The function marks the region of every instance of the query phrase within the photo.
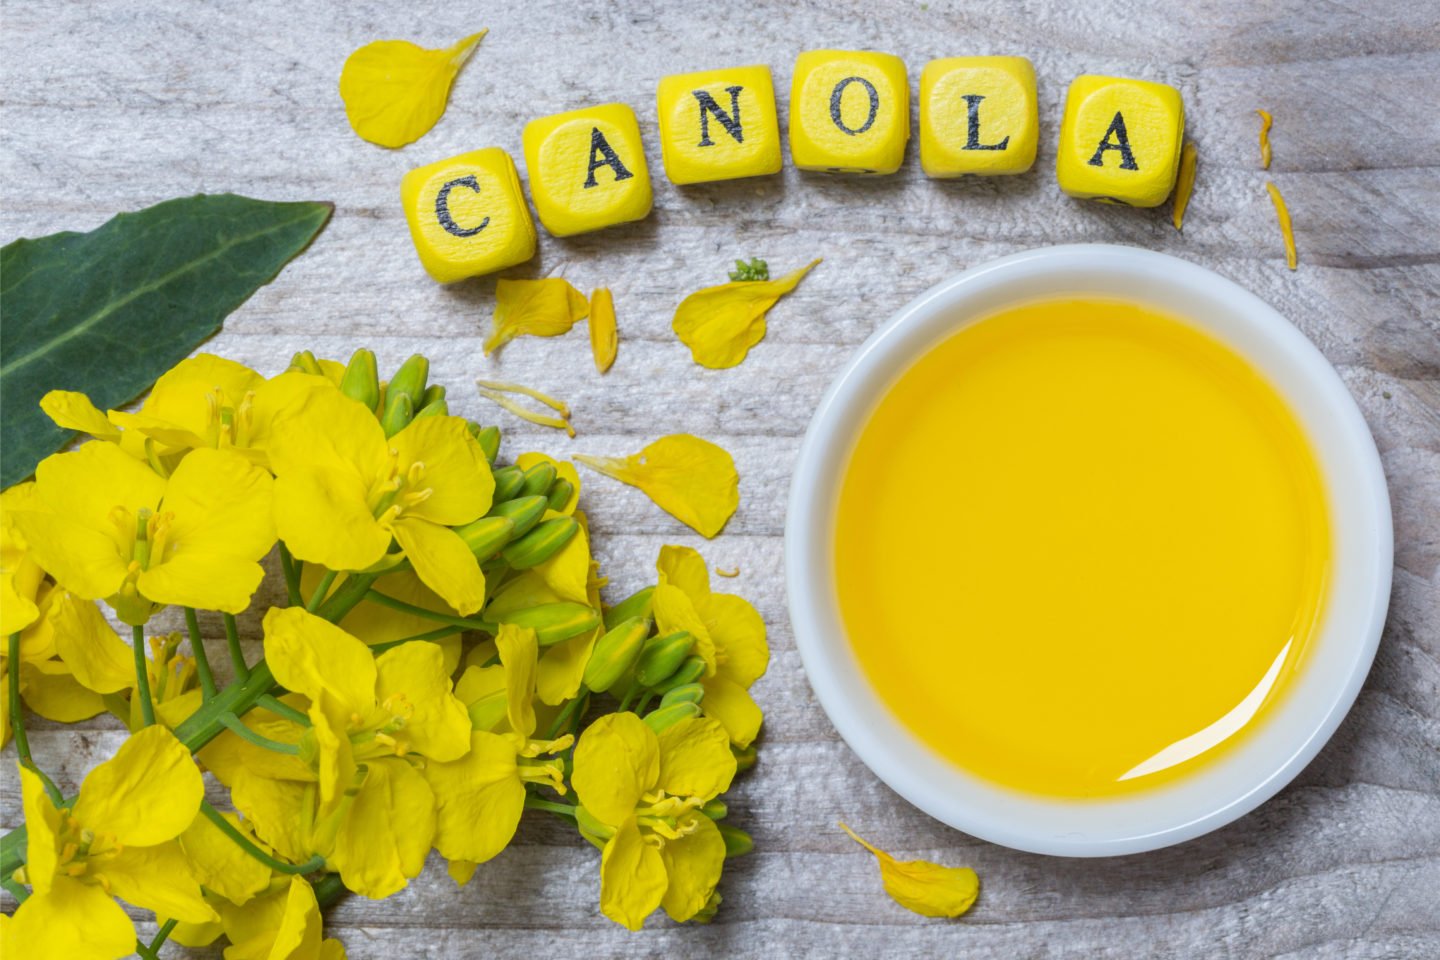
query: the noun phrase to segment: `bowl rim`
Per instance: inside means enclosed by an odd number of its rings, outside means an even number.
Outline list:
[[[1375,656],[1386,618],[1393,570],[1393,529],[1388,489],[1373,435],[1338,372],[1306,336],[1258,296],[1207,268],[1160,252],[1112,244],[1076,244],[1031,249],[972,266],[911,300],[875,331],[843,366],[823,395],[806,432],[792,473],[784,536],[786,586],[792,627],[805,673],[827,716],[865,766],[910,803],[956,829],[1012,848],[1056,856],[1093,857],[1140,853],[1193,839],[1247,814],[1285,786],[1317,755],[1352,707]],[[1295,680],[1264,728],[1218,760],[1163,787],[1102,800],[1068,801],[1022,795],[968,775],[909,735],[878,699],[854,661],[834,608],[829,532],[834,490],[857,423],[889,385],[929,344],[1006,305],[1063,294],[1062,290],[1150,302],[1186,317],[1246,357],[1275,385],[1310,434],[1325,479],[1335,546],[1335,572],[1313,662]],[[1203,318],[1157,301],[1167,298],[1221,308]],[[1031,291],[1065,277],[1075,278],[1046,295]],[[1108,283],[1144,291],[1135,296],[1103,287]]]

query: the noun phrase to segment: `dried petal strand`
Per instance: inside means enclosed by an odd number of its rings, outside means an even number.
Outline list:
[[[1290,215],[1286,204],[1278,188],[1271,182],[1267,182],[1266,188],[1274,205],[1285,247],[1287,266],[1292,271],[1297,270],[1298,258]]]
[[[612,294],[608,288],[598,288],[591,293],[589,327],[592,351],[597,370],[603,374],[613,365],[618,349],[618,336]]]

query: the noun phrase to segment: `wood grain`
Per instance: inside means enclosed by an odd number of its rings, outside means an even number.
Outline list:
[[[627,487],[587,476],[596,551],[620,591],[646,583],[662,542],[697,544],[714,564],[742,568],[733,588],[754,599],[769,625],[774,662],[754,691],[768,714],[761,763],[736,791],[733,816],[756,836],[757,852],[727,869],[722,912],[710,927],[678,927],[659,917],[631,936],[598,915],[596,852],[554,822],[528,816],[517,843],[458,892],[435,863],[402,894],[382,903],[347,897],[328,916],[353,957],[719,956],[1391,958],[1440,956],[1440,423],[1440,13],[1414,0],[1016,3],[733,2],[408,3],[4,3],[0,239],[96,226],[115,212],[194,192],[231,190],[272,199],[334,199],[337,216],[313,248],[235,314],[208,348],[273,373],[300,347],[336,357],[368,344],[386,367],[423,350],[465,414],[494,419],[463,384],[485,374],[557,391],[575,407],[576,441],[505,419],[508,451],[627,453],[662,432],[695,431],[733,450],[742,474],[742,507],[723,536],[706,545]],[[1395,509],[1397,556],[1391,616],[1371,677],[1337,736],[1289,789],[1234,825],[1173,849],[1110,861],[1064,861],[1016,853],[951,831],[909,807],[875,779],[837,738],[805,682],[788,625],[781,572],[783,501],[800,436],[828,380],[879,322],[916,294],[968,265],[1031,246],[1080,241],[1123,242],[1205,263],[1274,304],[1334,361],[1362,407],[1382,451]],[[927,181],[912,154],[900,174],[873,181],[786,172],[769,179],[676,189],[661,177],[652,98],[660,74],[755,61],[772,65],[783,114],[794,55],[821,46],[874,48],[902,55],[914,76],[929,57],[974,53],[1026,54],[1040,77],[1042,136],[1038,165],[1028,176],[969,182]],[[539,256],[510,276],[565,275],[582,288],[612,286],[622,334],[618,363],[605,379],[595,376],[583,336],[514,343],[492,362],[479,351],[493,301],[493,277],[441,289],[419,270],[398,207],[398,180],[409,167],[485,145],[519,154],[520,130],[531,117],[615,99],[636,107],[656,181],[656,211],[644,223],[568,240],[544,238]],[[1183,236],[1169,227],[1168,214],[1076,204],[1055,188],[1053,147],[1066,83],[1081,71],[1146,77],[1179,85],[1201,161]],[[349,133],[335,88],[341,62],[359,44],[396,35],[436,47],[485,25],[492,30],[455,86],[449,112],[429,136],[400,152],[372,148]],[[769,336],[736,371],[702,371],[668,330],[672,308],[684,293],[719,279],[731,258],[756,254],[785,270],[822,255],[826,262],[772,314]],[[905,913],[881,894],[872,860],[832,828],[840,816],[894,853],[974,866],[982,876],[982,899],[962,922],[934,922]],[[121,741],[116,725],[101,720],[68,728],[36,723],[32,739],[42,761],[68,789]],[[1275,114],[1273,170],[1294,215],[1302,266],[1289,274],[1257,161],[1255,107]],[[6,825],[19,821],[16,781],[7,763],[0,801]],[[253,645],[259,621],[241,623]]]

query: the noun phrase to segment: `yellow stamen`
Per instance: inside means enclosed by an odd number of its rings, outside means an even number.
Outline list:
[[[1262,169],[1270,169],[1272,156],[1269,133],[1273,123],[1273,118],[1267,111],[1256,109],[1256,113],[1261,119],[1261,126],[1259,134],[1259,139]]]
[[[1277,187],[1271,182],[1267,182],[1266,188],[1274,205],[1285,246],[1287,266],[1292,271],[1297,270],[1298,258],[1290,215],[1286,204]]]

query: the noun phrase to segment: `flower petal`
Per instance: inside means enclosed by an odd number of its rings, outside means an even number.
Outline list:
[[[374,520],[366,501],[367,486],[359,474],[347,466],[317,463],[304,465],[277,476],[274,486],[274,517],[278,534],[296,558],[337,570],[362,570],[382,558],[391,542],[391,533]]]
[[[422,581],[463,616],[468,616],[480,610],[485,598],[485,578],[477,559],[460,536],[451,529],[420,518],[407,517],[401,518],[392,525],[393,533]]]
[[[100,694],[115,693],[129,688],[135,681],[133,651],[116,633],[94,602],[83,600],[63,590],[52,595],[47,617],[53,629],[56,652],[78,682],[88,689]]]
[[[690,832],[676,840],[667,841],[661,851],[669,883],[661,905],[673,921],[682,922],[689,920],[704,908],[720,879],[726,854],[725,842],[714,822],[702,814],[694,812],[680,826],[690,828]]]
[[[739,506],[738,475],[732,456],[714,443],[688,434],[674,434],[659,438],[636,454],[623,458],[607,458],[578,455],[573,459],[601,473],[641,489],[660,507],[707,538],[715,538]]]
[[[408,704],[409,712],[403,727],[393,734],[396,740],[412,751],[431,760],[443,762],[458,759],[469,749],[471,726],[466,707],[453,693],[443,651],[438,645],[425,641],[412,641],[390,649],[376,658],[377,681],[374,694],[382,705],[391,699]]]
[[[298,863],[305,862],[311,855],[309,839],[301,835],[301,820],[304,809],[306,785],[300,782],[272,779],[243,768],[236,772],[232,785],[232,802],[250,824],[256,834],[287,860]]]
[[[43,782],[36,773],[17,763],[21,785],[23,817],[27,828],[26,857],[30,882],[36,897],[49,891],[56,876],[59,848],[58,836],[61,825],[61,814],[46,794]]]
[[[762,676],[768,668],[770,657],[764,621],[748,601],[738,596],[718,593],[710,595],[702,613],[717,652],[718,670],[723,676],[747,688]]]
[[[561,599],[586,604],[590,602],[588,586],[589,580],[591,557],[588,533],[585,524],[581,523],[576,532],[563,547],[545,561],[531,568]]]
[[[29,956],[39,958],[63,958],[67,960],[113,960],[131,955],[135,947],[136,937],[134,927],[123,909],[98,886],[61,876],[56,877],[53,888],[46,893],[33,895],[18,907],[6,932],[8,941],[24,945]],[[13,955],[7,948],[6,957]]]
[[[28,543],[38,545],[30,551],[37,563],[65,588],[86,599],[96,600],[108,597],[117,591],[127,576],[129,558],[122,555],[115,539],[106,533],[83,525],[57,513],[36,511],[15,513],[13,522]]]
[[[263,622],[266,659],[277,681],[286,688],[316,700],[321,691],[328,691],[344,709],[366,715],[374,708],[377,673],[374,657],[362,642],[325,620],[297,607],[272,607],[267,612]]]
[[[422,772],[434,792],[437,803],[436,849],[449,860],[485,862],[501,852],[513,837],[523,811],[525,789],[517,769],[514,743],[512,738],[476,730],[471,736],[468,753],[451,763],[427,763]]]
[[[206,817],[201,815],[181,836],[180,843],[196,879],[202,886],[235,904],[242,905],[267,889],[271,879],[271,869],[245,851]],[[235,813],[222,813],[223,818],[262,849],[268,848]]]
[[[716,646],[690,595],[675,585],[666,583],[661,580],[652,595],[652,611],[658,632],[662,636],[681,631],[688,632],[694,639],[694,650],[706,663],[707,675],[713,676],[718,668]]]
[[[51,390],[42,397],[40,403],[41,409],[55,424],[63,429],[83,432],[101,440],[114,441],[120,439],[120,432],[83,392]]]
[[[155,510],[166,488],[166,482],[146,464],[125,454],[114,443],[88,442],[71,452],[52,455],[41,462],[36,471],[38,496],[48,509],[89,529],[106,531],[115,529],[110,513],[118,504],[133,512],[143,507]],[[26,535],[32,550],[41,546],[36,540]],[[41,559],[41,566],[53,573],[50,566]]]
[[[660,771],[659,741],[653,731],[635,713],[611,713],[596,719],[581,735],[575,750],[572,782],[582,804],[601,822],[611,826],[618,826],[631,817],[642,795],[656,786]]]
[[[330,865],[339,871],[346,888],[372,899],[382,899],[404,888],[422,869],[436,830],[435,796],[424,778],[404,760],[376,760],[369,764],[367,777],[339,833],[334,850],[329,857]]]
[[[272,514],[273,482],[268,472],[250,463],[245,457],[229,450],[199,449],[188,454],[171,475],[161,506],[162,511],[171,513],[170,537],[174,545],[174,559],[190,550],[208,553],[219,553],[247,560],[259,560],[274,546],[276,535]],[[173,561],[167,550],[166,562]]]
[[[749,745],[759,733],[763,720],[763,715],[746,688],[722,676],[701,679],[705,693],[700,705],[703,715],[719,720],[736,746],[743,748]]]
[[[444,526],[464,525],[482,516],[491,508],[494,482],[488,462],[463,418],[450,416],[429,416],[416,419],[390,439],[391,448],[396,451],[400,470],[408,470],[415,464],[422,464],[421,485],[430,491],[426,499],[406,510],[406,514],[420,517]]]
[[[127,846],[97,869],[109,885],[112,893],[127,902],[160,915],[187,922],[202,923],[218,920],[219,916],[202,897],[200,884],[194,875],[179,843],[174,840],[158,844],[145,846]]]
[[[707,801],[728,790],[736,770],[736,760],[730,749],[730,737],[719,721],[708,717],[686,717],[659,733],[660,767],[658,786],[669,794],[685,797],[697,797]]]
[[[607,917],[634,932],[642,928],[645,919],[660,905],[668,884],[665,867],[660,852],[644,841],[632,816],[625,820],[606,843],[602,853],[600,902],[602,911]]]
[[[136,586],[143,596],[157,603],[218,610],[237,615],[247,609],[265,572],[259,563],[229,555],[198,549],[185,551],[162,563],[140,573]]]
[[[491,333],[482,347],[487,355],[520,335],[551,337],[566,333],[589,313],[589,301],[563,277],[551,277],[539,279],[503,279],[497,282]]]
[[[536,722],[533,704],[538,646],[535,630],[502,623],[495,640],[501,663],[504,668],[507,694],[507,717],[511,731],[527,739],[535,732]]]
[[[703,289],[687,296],[676,309],[672,324],[674,332],[691,350],[693,359],[697,364],[716,369],[736,366],[744,360],[749,350],[766,335],[766,313],[780,297],[790,292],[819,261],[818,259],[804,267],[776,280],[731,282]]]
[[[106,710],[102,696],[80,684],[71,673],[67,665],[57,659],[37,662],[20,664],[22,699],[34,712],[48,719],[63,723],[72,723],[95,716]]]
[[[585,670],[597,640],[603,630],[598,628],[593,631],[570,638],[552,645],[545,650],[538,663],[536,679],[536,694],[543,703],[555,706],[574,697],[579,690]]]
[[[486,31],[482,30],[445,49],[428,49],[400,40],[374,41],[352,52],[342,67],[339,89],[350,125],[362,139],[384,147],[396,148],[417,140],[432,128],[443,114],[454,78]]]
[[[954,868],[920,860],[901,862],[862,839],[842,822],[839,826],[854,840],[875,855],[878,861],[885,890],[896,902],[915,913],[930,917],[956,917],[968,911],[978,895],[979,883],[976,873],[970,868]]]
[[[110,759],[93,769],[84,780],[73,813],[80,823],[98,833],[112,834],[124,846],[151,846],[177,837],[193,822],[204,793],[203,779],[188,750],[164,726],[150,726],[133,733]]]

